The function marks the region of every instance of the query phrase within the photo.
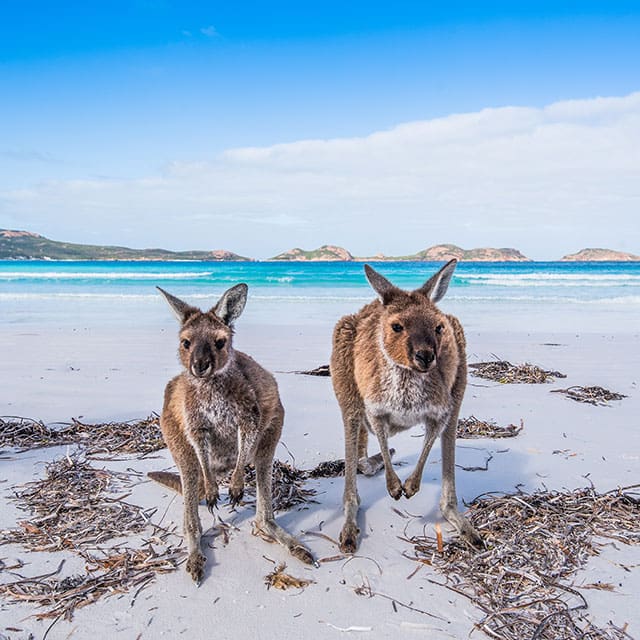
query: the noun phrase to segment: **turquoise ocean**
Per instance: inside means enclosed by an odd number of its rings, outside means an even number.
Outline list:
[[[356,310],[374,297],[364,276],[362,263],[228,262],[70,262],[45,261],[0,261],[0,323],[119,325],[165,322],[166,310],[154,286],[159,286],[202,307],[209,307],[225,289],[241,281],[250,286],[250,297],[245,316],[247,322],[285,325],[333,322],[339,316]],[[441,307],[461,317],[467,327],[502,330],[510,328],[531,331],[636,331],[640,325],[640,263],[529,262],[525,263],[459,263],[447,296]],[[414,262],[370,263],[397,285],[407,289],[419,287],[442,263]]]

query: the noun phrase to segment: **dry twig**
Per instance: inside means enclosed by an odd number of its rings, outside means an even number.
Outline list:
[[[439,553],[437,537],[417,536],[405,540],[412,543],[416,562],[429,564],[446,577],[445,586],[467,597],[484,612],[485,617],[477,626],[493,638],[500,640],[520,640],[524,638],[547,640],[583,638],[608,640],[630,638],[627,634],[611,624],[601,628],[595,627],[584,614],[587,604],[578,587],[570,587],[565,582],[593,556],[598,553],[597,537],[611,538],[624,543],[640,543],[640,533],[637,526],[640,515],[640,501],[636,494],[621,489],[600,495],[591,488],[565,493],[545,491],[533,494],[520,493],[477,499],[472,503],[467,514],[473,525],[481,532],[486,544],[486,551],[478,552],[456,540],[445,542],[443,553]]]

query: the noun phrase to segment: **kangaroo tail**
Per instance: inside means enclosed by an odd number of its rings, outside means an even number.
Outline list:
[[[179,474],[170,472],[158,471],[160,472],[149,472],[147,476],[158,483],[171,489],[181,494],[182,492],[181,480]]]

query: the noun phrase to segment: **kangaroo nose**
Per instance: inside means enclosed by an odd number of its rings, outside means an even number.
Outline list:
[[[210,372],[211,368],[211,361],[205,358],[193,360],[191,367],[191,371],[194,376],[199,377],[204,377]]]
[[[428,369],[435,359],[435,355],[433,351],[427,350],[420,350],[415,352],[414,359],[421,369],[425,370]]]
[[[200,374],[202,374],[206,372],[210,366],[210,364],[208,360],[204,359],[199,359],[195,364],[196,371]]]

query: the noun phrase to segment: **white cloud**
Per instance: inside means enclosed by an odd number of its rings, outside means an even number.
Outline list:
[[[209,25],[209,26],[199,29],[201,33],[208,37],[214,37],[218,35],[219,35],[217,30],[216,29],[213,25]]]
[[[356,254],[390,253],[405,254],[439,242],[452,242],[465,246],[515,246],[534,258],[553,258],[585,246],[604,246],[640,252],[640,225],[636,222],[640,203],[640,92],[624,97],[563,101],[543,108],[505,107],[404,124],[365,137],[301,141],[261,148],[228,149],[213,162],[173,163],[161,175],[135,180],[81,180],[45,183],[31,188],[0,193],[0,216],[24,220],[23,226],[43,233],[54,227],[56,237],[79,239],[74,227],[89,219],[97,237],[112,242],[173,247],[221,247],[264,258],[292,246],[314,247],[329,242],[343,245]],[[116,234],[124,226],[133,229],[125,238]]]

